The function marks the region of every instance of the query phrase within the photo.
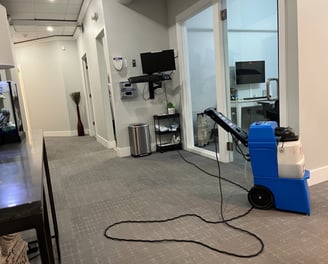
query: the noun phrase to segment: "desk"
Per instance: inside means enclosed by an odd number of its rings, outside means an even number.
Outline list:
[[[46,159],[45,146],[42,131],[35,131],[31,133],[27,133],[26,138],[23,142],[4,145],[0,146],[0,235],[8,234],[31,229],[36,229],[42,263],[47,264],[54,264],[54,257],[49,222],[45,187],[48,186],[48,196],[53,220],[59,260],[60,256],[58,236],[58,230],[51,185],[48,164]]]
[[[243,108],[257,107],[261,106],[261,103],[264,102],[268,103],[273,105],[275,103],[276,99],[266,100],[262,99],[244,100],[238,100],[230,101],[230,104],[231,108],[236,108],[236,115],[237,125],[242,128],[242,112]],[[232,113],[231,113],[232,115],[234,114]]]

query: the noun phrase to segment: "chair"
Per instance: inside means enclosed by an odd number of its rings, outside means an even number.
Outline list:
[[[279,100],[276,100],[276,101],[273,108],[269,110],[266,110],[266,116],[269,120],[274,121],[276,121],[279,127]]]

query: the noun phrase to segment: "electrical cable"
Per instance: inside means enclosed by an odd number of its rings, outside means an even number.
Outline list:
[[[264,248],[264,243],[261,238],[254,233],[247,230],[233,225],[227,221],[225,219],[223,212],[223,195],[222,184],[221,169],[219,160],[218,156],[217,145],[215,140],[214,139],[215,145],[215,149],[217,165],[218,169],[219,181],[220,203],[220,212],[221,218],[225,224],[229,227],[233,229],[247,234],[255,238],[260,243],[261,247],[260,250],[253,256],[257,256],[263,252]],[[236,256],[239,256],[239,254],[236,254]]]
[[[211,173],[200,167],[192,162],[187,160],[181,153],[179,150],[177,151],[181,158],[187,163],[195,167],[199,170],[211,177],[218,178],[219,180],[219,176],[216,175]],[[243,186],[233,181],[223,177],[221,177],[222,180],[227,182],[240,188],[248,192],[249,190]]]
[[[237,153],[239,153],[246,161],[250,161],[250,157],[248,153],[246,155],[240,147],[239,145],[239,141],[234,137],[233,136],[233,141],[234,141],[236,148],[235,146]]]
[[[197,244],[218,253],[232,256],[242,258],[250,258],[255,257],[259,255],[263,252],[264,248],[264,243],[261,238],[254,233],[231,224],[228,222],[238,219],[247,215],[252,211],[253,207],[251,207],[244,213],[240,215],[227,219],[225,219],[223,212],[223,199],[222,180],[226,181],[248,192],[248,190],[244,187],[239,184],[227,179],[223,178],[221,175],[221,169],[218,157],[216,140],[215,143],[216,160],[218,169],[218,176],[210,173],[199,167],[199,166],[184,158],[182,154],[178,151],[181,158],[187,163],[192,165],[204,173],[208,175],[219,179],[220,205],[220,215],[222,220],[216,221],[210,221],[196,214],[191,213],[179,215],[174,217],[160,220],[128,220],[116,222],[112,224],[105,228],[104,232],[104,236],[109,239],[116,241],[151,243],[173,242],[180,243],[188,243]],[[260,249],[256,252],[252,254],[240,254],[216,248],[202,242],[194,240],[178,239],[154,239],[154,240],[123,238],[113,236],[108,233],[110,229],[116,226],[124,224],[136,224],[140,223],[144,224],[155,223],[161,223],[168,222],[185,217],[195,217],[200,219],[204,222],[210,224],[220,224],[222,223],[226,225],[230,228],[246,234],[253,237],[258,241],[260,245]]]

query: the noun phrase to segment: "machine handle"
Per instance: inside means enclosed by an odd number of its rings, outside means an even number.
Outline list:
[[[208,108],[203,112],[207,115],[212,119],[225,130],[230,133],[242,143],[247,147],[248,145],[248,135],[243,129],[239,127],[229,119],[220,112],[218,112],[213,108]]]

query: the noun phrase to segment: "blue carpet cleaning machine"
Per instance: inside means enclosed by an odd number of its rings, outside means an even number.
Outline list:
[[[265,121],[255,122],[251,124],[248,134],[221,113],[212,108],[208,108],[204,112],[219,125],[249,149],[249,153],[254,181],[254,185],[250,190],[248,194],[248,199],[251,205],[259,209],[268,209],[272,207],[281,210],[296,212],[310,215],[310,203],[308,186],[307,181],[310,176],[310,172],[304,168],[304,156],[301,143],[298,137],[290,128],[282,127],[278,127],[276,121]]]

